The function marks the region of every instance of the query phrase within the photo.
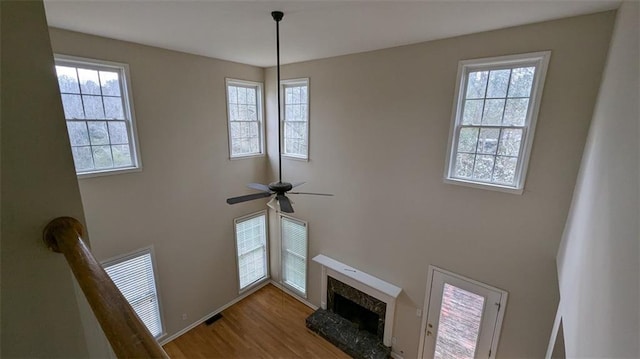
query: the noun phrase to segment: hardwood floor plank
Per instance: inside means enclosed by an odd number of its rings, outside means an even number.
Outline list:
[[[349,356],[305,327],[305,320],[314,310],[270,284],[222,312],[222,318],[210,325],[202,324],[163,346],[171,358],[262,358],[268,359],[285,358],[349,358]]]

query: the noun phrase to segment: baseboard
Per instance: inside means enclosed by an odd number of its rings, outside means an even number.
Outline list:
[[[290,295],[297,300],[314,310],[318,310],[318,307],[311,303],[306,300],[306,299],[302,298],[294,292],[290,290],[280,283],[277,282],[273,280],[269,282],[281,290]]]
[[[267,279],[266,281],[243,293],[226,304],[210,313],[204,316],[183,329],[172,335],[159,341],[159,343],[161,346],[166,344],[174,340],[202,323],[214,315],[218,314],[226,309],[242,300],[268,284],[273,282]]]
[[[405,359],[402,356],[397,353],[392,351],[390,355],[392,357],[390,358],[397,359]]]

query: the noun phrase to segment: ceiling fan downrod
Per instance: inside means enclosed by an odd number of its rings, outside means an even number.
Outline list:
[[[276,42],[277,70],[277,83],[278,137],[278,182],[273,182],[268,185],[257,183],[251,183],[246,186],[250,188],[261,192],[229,198],[225,201],[229,204],[235,204],[264,198],[274,196],[270,202],[276,201],[279,205],[281,211],[287,213],[293,213],[294,211],[290,200],[286,194],[297,194],[321,196],[333,196],[333,194],[306,192],[291,192],[292,189],[305,183],[301,182],[294,184],[282,181],[282,132],[281,93],[280,84],[281,80],[280,57],[279,23],[283,18],[284,14],[280,11],[273,11],[271,14],[276,23]]]
[[[276,23],[276,46],[277,68],[277,99],[278,121],[278,161],[279,175],[278,179],[279,183],[282,183],[282,160],[281,149],[281,113],[280,84],[281,80],[280,67],[280,50],[279,27],[279,22],[283,19],[284,13],[280,11],[273,11],[271,14]]]

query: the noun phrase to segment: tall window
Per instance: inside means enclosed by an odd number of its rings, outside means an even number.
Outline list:
[[[303,159],[308,159],[309,135],[309,97],[308,93],[309,79],[282,80],[283,100],[283,105],[284,109],[283,118],[283,155]]]
[[[227,103],[230,157],[235,158],[254,156],[263,154],[263,139],[264,137],[262,101],[262,84],[254,82],[226,79],[227,95]]]
[[[79,176],[101,173],[124,171],[140,168],[140,161],[135,134],[135,126],[131,104],[130,87],[128,83],[128,66],[123,64],[56,55],[56,70],[76,171]]]
[[[157,338],[163,334],[163,330],[156,286],[151,250],[146,249],[135,253],[103,263],[103,267],[112,280],[149,330],[153,336]]]
[[[307,259],[307,223],[284,215],[280,215],[281,227],[282,259],[282,279],[284,284],[306,298]]]
[[[459,66],[458,79],[458,89],[455,101],[454,113],[446,175],[446,179],[452,182],[471,184],[518,193],[522,192],[533,138],[536,120],[542,94],[543,85],[550,52],[543,52],[476,60],[462,61]]]
[[[238,273],[240,292],[254,284],[268,277],[267,264],[268,266],[267,247],[267,234],[266,211],[262,211],[255,214],[239,218],[235,220],[235,229],[237,256]]]

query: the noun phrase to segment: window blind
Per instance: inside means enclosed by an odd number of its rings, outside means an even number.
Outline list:
[[[306,296],[307,249],[307,225],[305,222],[290,218],[281,216],[282,255],[283,277],[284,284]]]
[[[266,214],[260,215],[245,219],[236,220],[236,238],[238,262],[239,282],[241,290],[262,279],[267,277],[266,237]]]
[[[105,264],[104,268],[113,281],[151,333],[156,338],[162,334],[162,326],[155,282],[151,253],[147,250],[141,254],[122,260]]]

